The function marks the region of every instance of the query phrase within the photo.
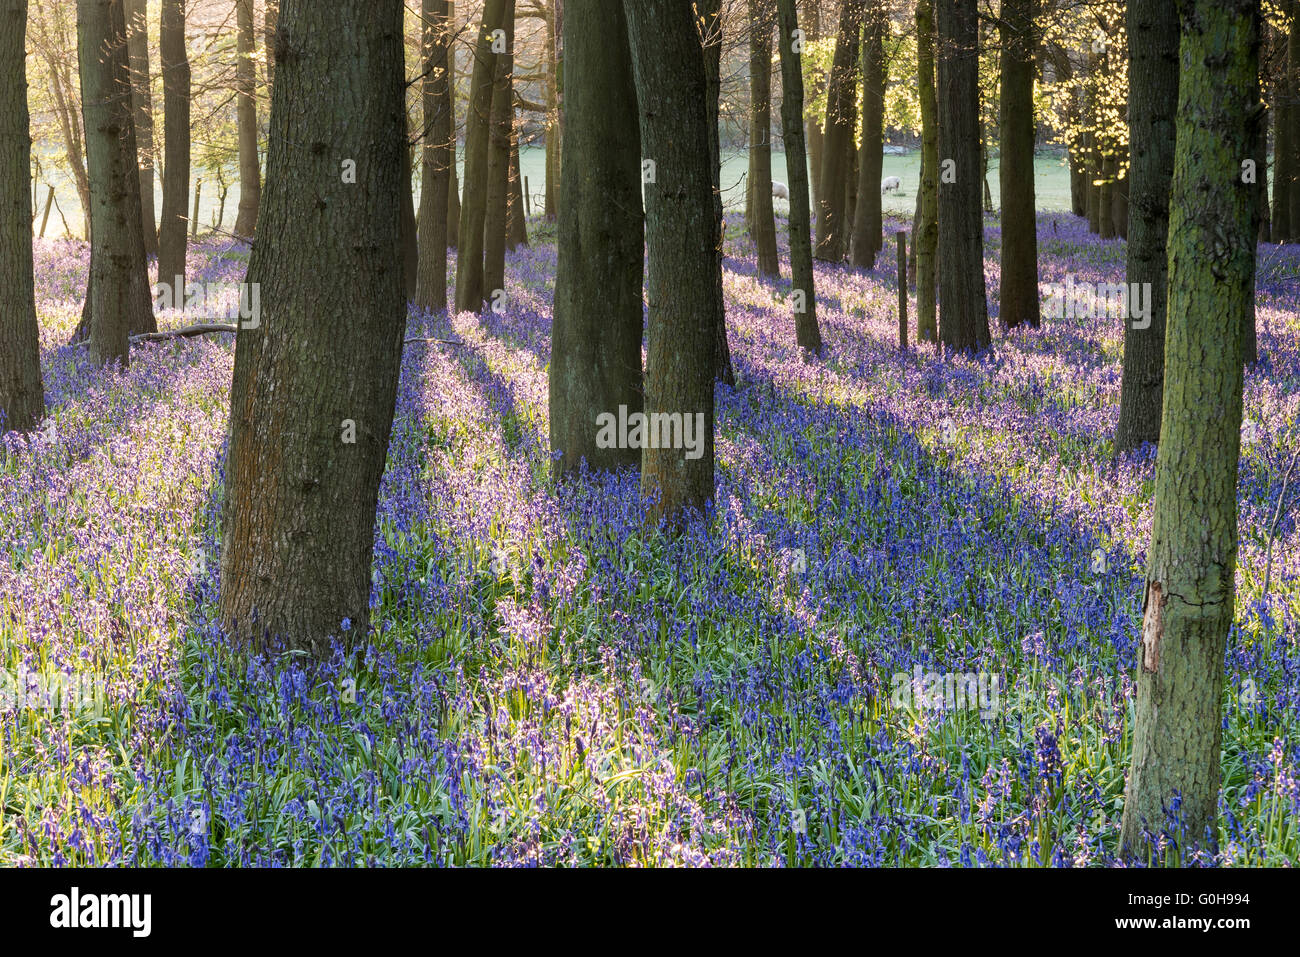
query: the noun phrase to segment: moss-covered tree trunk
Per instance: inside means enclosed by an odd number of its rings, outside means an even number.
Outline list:
[[[867,15],[862,61],[864,79],[862,121],[862,135],[857,184],[857,204],[854,213],[851,254],[853,266],[871,269],[882,244],[883,220],[881,198],[881,184],[883,165],[883,134],[885,78],[886,67],[883,43],[885,24],[883,13],[878,4]]]
[[[159,250],[158,271],[159,281],[175,284],[179,275],[181,287],[185,285],[188,217],[187,206],[191,168],[190,100],[191,88],[191,72],[186,43],[185,0],[163,0],[160,17],[160,63],[163,86],[164,132],[164,168],[162,180],[162,204],[159,231]]]
[[[934,342],[938,339],[936,303],[936,262],[938,242],[938,120],[934,68],[934,17],[932,0],[919,0],[916,11],[918,38],[918,92],[922,130],[922,170],[919,191],[919,226],[914,246],[914,258],[917,264],[916,285],[918,320],[918,339]]]
[[[0,0],[0,275],[5,278],[0,290],[0,431],[30,431],[44,417],[44,397],[39,358],[39,333],[35,308],[31,216],[31,194],[28,188],[31,166],[31,139],[26,77],[25,40],[28,0]]]
[[[939,330],[940,340],[950,349],[972,352],[986,348],[990,342],[983,265],[982,171],[978,77],[978,19],[975,5],[967,0],[936,0],[937,17],[938,191],[938,254],[944,264],[938,278]]]
[[[240,328],[237,340],[223,521],[220,618],[234,640],[328,653],[332,639],[364,641],[368,630],[375,514],[394,413],[406,311],[400,229],[404,127],[403,12],[401,0],[282,0],[279,35],[287,53],[277,64],[271,111],[267,187],[259,232],[276,242],[254,244],[247,280],[260,287],[260,323]],[[344,182],[342,163],[357,159],[355,182]]]
[[[422,151],[422,200],[420,206],[418,271],[415,302],[422,309],[437,312],[447,309],[447,285],[448,207],[454,156],[449,64],[449,0],[422,0],[422,52],[426,74],[422,82],[422,112],[426,135]]]
[[[1115,451],[1122,454],[1160,438],[1164,384],[1169,208],[1179,96],[1179,38],[1177,9],[1165,0],[1128,0],[1127,29],[1129,40],[1129,132],[1132,161],[1129,177],[1129,200],[1132,212],[1127,248],[1126,282],[1150,290],[1143,300],[1149,304],[1149,315],[1137,320],[1126,316],[1119,419],[1115,439]]]
[[[865,0],[844,0],[827,91],[827,111],[823,137],[821,180],[817,206],[815,257],[820,260],[837,263],[843,261],[847,254],[852,224],[847,217],[847,191],[850,152],[856,125],[856,90],[859,67],[860,30]]]
[[[584,459],[593,470],[640,466],[641,449],[598,446],[598,416],[625,408],[628,414],[643,412],[642,381],[644,219],[642,205],[640,132],[626,21],[622,5],[601,0],[569,0],[565,28],[566,109],[562,150],[570,161],[563,164],[558,227],[558,255],[549,375],[550,437],[556,476],[577,474]]]
[[[647,519],[677,525],[692,511],[706,512],[714,495],[714,391],[717,329],[722,321],[721,287],[715,250],[720,240],[714,197],[705,65],[691,5],[675,0],[626,0],[625,8],[637,94],[642,154],[655,163],[655,181],[645,184],[649,325],[644,410],[649,417],[680,414],[683,425],[680,441],[655,442],[642,449],[642,491],[653,500]],[[686,422],[692,426],[694,448],[685,448]]]
[[[778,18],[777,34],[782,75],[782,126],[789,181],[790,205],[788,223],[792,277],[791,302],[797,345],[807,354],[820,356],[823,346],[817,317],[811,236],[812,232],[808,167],[805,145],[803,82],[800,58],[802,46],[797,39],[798,25],[795,0],[777,0]]]
[[[459,232],[455,296],[456,310],[476,312],[482,309],[485,297],[484,266],[484,237],[487,208],[488,162],[490,143],[490,122],[498,54],[493,52],[494,31],[504,28],[503,24],[507,0],[485,0],[475,48],[466,121],[463,198],[459,214]]]
[[[91,202],[91,262],[83,318],[72,340],[89,339],[91,357],[98,363],[118,362],[129,364],[129,335],[155,329],[140,216],[139,182],[130,91],[130,72],[126,44],[125,12],[122,0],[78,0],[78,49]]]
[[[750,82],[751,104],[749,129],[750,137],[747,208],[747,226],[756,245],[758,273],[762,277],[779,278],[779,263],[772,192],[771,149],[771,112],[772,20],[771,9],[765,0],[749,0],[750,38]]]
[[[256,100],[256,70],[253,57],[255,51],[254,0],[235,0],[237,41],[236,98],[237,138],[240,180],[240,199],[234,232],[237,236],[251,238],[255,234],[259,214],[261,187]]]
[[[1034,172],[1035,118],[1033,101],[1036,0],[1003,0],[1001,11],[1001,99],[1000,110],[1001,148],[999,168],[1001,215],[1000,318],[1008,329],[1024,325],[1036,327],[1040,324]]]
[[[1242,405],[1242,329],[1249,316],[1254,292],[1257,210],[1253,186],[1242,182],[1241,163],[1253,148],[1258,112],[1257,77],[1260,17],[1258,0],[1185,0],[1180,5],[1180,84],[1169,231],[1169,320],[1166,349],[1166,387],[1144,605],[1131,766],[1120,843],[1125,854],[1140,856],[1148,850],[1146,835],[1170,831],[1180,849],[1215,845],[1219,791],[1225,644],[1233,619],[1237,531],[1237,493]]]

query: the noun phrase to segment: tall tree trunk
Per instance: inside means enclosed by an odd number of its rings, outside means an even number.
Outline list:
[[[448,81],[450,109],[450,145],[451,155],[447,213],[447,246],[454,250],[458,246],[461,202],[457,164],[458,128],[456,103],[457,99],[457,80],[455,4],[452,0],[448,0],[448,29],[451,35],[448,51]]]
[[[419,255],[416,303],[419,308],[435,312],[447,309],[447,283],[448,207],[452,165],[454,161],[449,66],[449,0],[422,0],[422,50],[426,75],[422,82],[423,121],[426,132],[422,153],[422,197],[419,227]]]
[[[510,150],[509,187],[509,201],[507,211],[506,243],[508,251],[513,251],[519,247],[528,245],[525,202],[521,169],[520,150],[517,131],[512,131]]]
[[[1101,185],[1099,189],[1099,217],[1098,234],[1100,239],[1113,239],[1116,235],[1114,216],[1114,181],[1116,173],[1116,159],[1112,151],[1115,145],[1108,142],[1103,148],[1101,171]]]
[[[780,272],[772,194],[771,147],[771,96],[772,24],[770,9],[763,0],[749,0],[750,40],[750,89],[751,95],[747,227],[756,244],[758,273],[762,277],[779,278]]]
[[[1217,846],[1216,812],[1219,795],[1225,645],[1233,620],[1238,508],[1237,494],[1242,404],[1242,333],[1254,295],[1257,213],[1254,191],[1241,182],[1241,160],[1251,155],[1255,137],[1260,0],[1185,0],[1180,4],[1181,70],[1169,231],[1169,322],[1166,352],[1168,387],[1157,464],[1152,540],[1149,550],[1131,764],[1121,835],[1121,851],[1137,857],[1150,849],[1146,835],[1170,831],[1180,851]]]
[[[1001,11],[1001,152],[999,166],[1001,217],[1000,317],[1008,330],[1024,324],[1036,327],[1040,324],[1034,175],[1035,124],[1033,94],[1034,76],[1034,19],[1037,12],[1037,0],[1003,0]]]
[[[255,235],[259,212],[261,189],[260,168],[258,152],[258,130],[255,94],[256,74],[253,58],[255,38],[254,29],[253,0],[235,0],[237,37],[236,103],[237,136],[240,176],[240,200],[234,232],[238,237],[251,238]]]
[[[274,78],[276,36],[278,31],[280,0],[265,0],[264,27],[264,49],[267,91],[269,95],[273,88]]]
[[[637,123],[637,102],[623,5],[605,0],[571,0],[564,41],[570,81],[567,85],[563,153],[571,160],[563,165],[558,230],[558,255],[549,377],[551,446],[556,454],[553,466],[556,477],[578,473],[584,460],[590,468],[604,470],[640,466],[641,449],[597,444],[599,416],[626,410],[628,415],[643,411],[642,380],[644,218],[642,213],[640,132]]]
[[[1116,170],[1116,178],[1112,192],[1112,215],[1116,236],[1127,240],[1129,223],[1129,183],[1127,170],[1118,164]],[[1120,163],[1128,162],[1126,156]]]
[[[798,347],[806,354],[816,356],[822,355],[823,344],[817,319],[812,250],[808,163],[804,143],[805,129],[803,111],[804,96],[800,50],[796,49],[798,26],[795,0],[777,0],[779,20],[777,34],[782,75],[782,126],[789,181],[789,211],[788,222],[792,279],[791,304]]]
[[[843,0],[839,28],[827,93],[828,101],[823,143],[821,182],[817,214],[815,255],[818,260],[837,263],[845,259],[852,226],[845,215],[849,146],[853,141],[858,67],[859,34],[865,0]]]
[[[937,75],[939,183],[938,190],[938,255],[944,264],[939,276],[939,332],[941,341],[950,349],[971,352],[985,349],[990,342],[983,268],[983,245],[982,180],[980,152],[977,13],[974,4],[964,0],[937,0]]]
[[[1129,133],[1132,161],[1129,177],[1129,199],[1133,214],[1127,248],[1127,282],[1150,292],[1142,297],[1149,307],[1149,315],[1138,320],[1126,316],[1119,419],[1115,439],[1116,454],[1129,452],[1146,442],[1159,443],[1165,375],[1165,338],[1167,307],[1167,247],[1176,127],[1179,98],[1179,22],[1176,8],[1164,0],[1128,0],[1127,29],[1129,40]]]
[[[1259,206],[1260,226],[1258,241],[1262,243],[1270,241],[1271,231],[1271,216],[1268,180],[1268,151],[1269,125],[1274,113],[1274,109],[1268,109],[1261,117],[1257,134],[1254,155],[1256,166],[1257,192],[1257,201]]]
[[[484,301],[484,236],[487,207],[488,162],[493,92],[498,55],[493,52],[493,32],[503,27],[507,0],[485,0],[482,21],[475,47],[470,96],[467,110],[464,178],[465,186],[460,213],[455,299],[457,312],[482,310]]]
[[[683,423],[679,441],[651,441],[642,451],[641,490],[651,501],[647,521],[679,526],[690,512],[707,513],[714,496],[714,394],[717,330],[724,319],[717,258],[707,254],[719,245],[709,133],[705,66],[691,6],[675,0],[625,0],[625,10],[637,93],[642,152],[656,161],[656,179],[645,187],[649,319],[645,403],[651,431],[661,440],[665,431],[654,424],[679,414]],[[685,448],[689,423],[694,448]]]
[[[1289,241],[1300,242],[1300,2],[1292,1],[1291,8],[1291,27],[1287,44],[1286,66],[1287,74],[1287,88],[1290,99],[1289,108],[1289,134],[1287,141],[1289,148],[1288,170],[1290,178],[1287,195],[1288,203]]]
[[[236,345],[222,548],[220,620],[234,640],[328,654],[333,639],[363,642],[368,632],[375,513],[393,419],[406,313],[400,230],[404,118],[403,23],[401,0],[282,0],[279,30],[289,54],[278,62],[271,112],[266,202],[261,229],[277,241],[254,244],[247,278],[261,288],[260,326],[240,328]],[[359,158],[354,184],[339,176],[343,160]],[[301,143],[323,144],[321,150],[303,149]]]
[[[875,256],[882,246],[883,216],[881,200],[881,183],[883,167],[883,119],[886,65],[883,45],[884,17],[878,1],[871,11],[866,28],[863,61],[864,79],[862,141],[859,159],[858,198],[853,222],[852,261],[854,266],[870,269],[874,266]]]
[[[123,0],[78,0],[78,47],[91,200],[91,262],[83,320],[72,340],[89,339],[90,355],[95,362],[129,364],[129,334],[155,329],[147,273],[140,213],[139,182],[130,92],[130,74]]]
[[[0,274],[6,278],[0,286],[0,435],[7,431],[29,432],[44,416],[44,395],[40,369],[39,334],[35,305],[31,213],[31,195],[28,188],[31,165],[31,142],[26,75],[25,42],[28,0],[1,0],[0,5]]]
[[[128,52],[132,81],[132,104],[137,142],[142,216],[142,230],[146,256],[158,255],[158,238],[156,228],[155,185],[155,162],[151,84],[147,22],[147,0],[128,0],[125,12],[127,19]]]
[[[515,0],[506,0],[501,27],[505,35],[505,52],[496,57],[491,106],[485,204],[483,286],[486,296],[493,299],[505,290],[505,261],[510,160],[510,149],[514,117],[513,86],[512,82],[515,14]]]
[[[1292,140],[1295,113],[1286,70],[1285,38],[1283,38],[1283,63],[1282,76],[1275,79],[1273,85],[1274,117],[1273,172],[1273,194],[1271,238],[1274,243],[1290,242],[1291,235],[1290,196],[1294,174]]]
[[[821,192],[821,170],[823,154],[823,141],[822,126],[817,121],[815,115],[810,113],[805,120],[805,139],[811,177],[811,209],[815,212],[819,207]],[[820,0],[813,0],[805,5],[810,8],[809,24],[804,41],[804,46],[821,38],[820,19]],[[807,98],[814,100],[823,93],[823,76],[819,73],[814,75],[814,82]]]
[[[418,276],[418,247],[417,224],[414,201],[412,143],[411,144],[409,115],[404,109],[401,141],[402,151],[402,173],[404,184],[399,211],[399,226],[401,234],[401,254],[403,258],[403,272],[405,283],[405,294],[409,302],[415,299]]]
[[[186,43],[185,0],[163,0],[160,29],[160,61],[163,82],[165,137],[165,159],[159,245],[158,282],[176,283],[179,276],[181,289],[185,284],[188,223],[187,206],[191,168],[190,96],[191,92],[191,72]]]
[[[937,342],[936,300],[938,231],[938,120],[934,68],[934,23],[933,0],[918,0],[916,15],[918,38],[918,91],[922,129],[922,172],[919,190],[919,227],[915,244],[918,340]]]
[[[558,113],[559,91],[561,80],[556,38],[557,30],[557,0],[550,0],[549,15],[545,23],[544,58],[546,78],[547,111],[545,129],[545,170],[546,174],[544,208],[545,219],[549,222],[556,221],[558,213],[559,169],[559,141],[561,134]]]
[[[718,223],[718,241],[714,255],[716,262],[715,278],[717,287],[713,294],[719,302],[723,302],[722,281],[723,239],[725,235],[724,210],[721,193],[721,163],[719,127],[721,84],[722,26],[720,19],[721,0],[695,0],[705,70],[706,86],[707,126],[713,187],[713,210]],[[736,385],[726,328],[725,307],[717,316],[718,324],[715,330],[714,367],[717,380],[731,386]]]

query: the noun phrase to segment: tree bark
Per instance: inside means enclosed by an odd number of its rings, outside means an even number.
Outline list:
[[[846,218],[846,205],[849,145],[853,142],[858,66],[859,34],[865,0],[844,0],[827,94],[828,102],[824,133],[820,192],[817,212],[815,258],[837,264],[845,259],[852,225]]]
[[[558,256],[549,376],[551,446],[556,454],[553,467],[556,478],[578,473],[584,460],[591,469],[606,470],[640,466],[641,449],[598,446],[597,416],[626,408],[628,415],[643,411],[642,380],[644,219],[642,211],[640,131],[626,22],[622,5],[604,0],[571,0],[563,40],[571,83],[567,84],[563,153],[571,160],[563,165],[558,228]]]
[[[939,183],[938,188],[938,254],[944,265],[939,277],[939,332],[941,341],[950,349],[968,352],[983,351],[990,343],[983,266],[982,174],[980,152],[977,13],[974,4],[964,0],[937,0],[937,75]]]
[[[884,21],[883,12],[877,3],[868,18],[863,59],[864,82],[862,136],[856,206],[853,223],[852,260],[854,266],[869,269],[874,266],[875,258],[883,243],[883,216],[881,200],[881,183],[883,167],[883,130],[886,71],[883,42]]]
[[[779,21],[777,31],[782,77],[782,126],[789,181],[790,207],[788,222],[792,279],[791,304],[798,347],[807,355],[820,356],[824,349],[817,318],[812,249],[808,165],[804,144],[803,85],[800,52],[795,47],[798,25],[795,0],[777,0]]]
[[[1129,38],[1129,132],[1132,160],[1129,178],[1129,196],[1133,214],[1127,246],[1127,282],[1148,289],[1149,316],[1139,320],[1145,328],[1135,328],[1135,320],[1126,316],[1119,419],[1115,439],[1116,454],[1128,453],[1146,442],[1159,443],[1165,376],[1165,338],[1167,307],[1167,248],[1179,89],[1179,23],[1176,8],[1164,0],[1127,0],[1127,30]]]
[[[819,208],[821,193],[821,170],[823,154],[823,140],[822,127],[817,121],[815,115],[810,113],[805,120],[805,142],[811,176],[811,209],[815,211]],[[810,9],[809,23],[805,38],[805,44],[821,39],[820,20],[820,0],[814,0],[806,4]],[[815,74],[812,88],[809,92],[807,99],[816,99],[823,91],[823,77],[819,74]]]
[[[1241,334],[1253,301],[1258,209],[1253,189],[1241,181],[1241,158],[1251,156],[1255,137],[1260,9],[1258,0],[1185,0],[1179,5],[1181,70],[1169,231],[1169,322],[1166,352],[1168,387],[1157,466],[1152,539],[1149,551],[1131,763],[1121,834],[1121,852],[1131,857],[1151,851],[1148,835],[1169,831],[1180,851],[1217,846],[1216,812],[1219,795],[1225,645],[1233,620],[1238,504],[1237,497],[1243,379]]]
[[[750,40],[750,91],[751,95],[747,225],[756,245],[758,273],[762,277],[779,279],[780,270],[772,195],[771,144],[771,101],[772,21],[769,7],[761,0],[749,0]]]
[[[515,251],[519,246],[528,246],[525,199],[523,193],[523,185],[518,137],[518,132],[513,129],[511,134],[509,180],[509,198],[507,210],[506,245],[508,251]]]
[[[365,642],[369,627],[369,603],[376,508],[394,411],[406,313],[400,227],[404,119],[403,24],[401,0],[282,0],[278,60],[271,112],[266,200],[261,229],[276,242],[254,244],[247,278],[261,290],[260,325],[240,328],[237,338],[222,545],[220,620],[234,641],[328,655],[333,640]],[[355,184],[339,174],[344,159],[358,159]]]
[[[725,304],[722,291],[723,238],[725,234],[724,209],[721,194],[721,164],[719,126],[721,85],[722,25],[720,21],[721,0],[696,0],[697,22],[705,69],[706,87],[707,127],[713,190],[712,204],[718,225],[717,233],[718,241],[714,252],[716,289],[713,294],[719,302],[724,302],[724,307],[717,317],[718,321],[714,337],[714,365],[716,380],[731,386],[735,386],[735,378],[732,364],[725,320]]]
[[[452,165],[454,161],[449,64],[449,0],[423,0],[422,50],[426,75],[422,81],[424,125],[427,133],[422,150],[422,200],[420,208],[418,277],[415,302],[418,307],[433,312],[445,311],[447,307],[447,277],[448,209]]]
[[[919,227],[915,244],[918,340],[938,342],[936,311],[936,275],[938,239],[938,122],[934,66],[934,23],[933,0],[918,0],[916,16],[918,35],[918,90],[922,129],[922,172],[919,190]]]
[[[234,234],[244,238],[251,238],[255,235],[259,212],[261,188],[255,91],[256,75],[253,59],[255,37],[254,33],[253,0],[235,0],[237,37],[236,103],[237,136],[240,176],[240,200]]]
[[[999,165],[1001,216],[1000,316],[1007,329],[1012,329],[1025,324],[1036,328],[1040,325],[1034,171],[1035,120],[1033,95],[1034,77],[1034,19],[1037,12],[1037,0],[1003,0],[1001,11],[1001,153]]]
[[[514,116],[513,87],[515,0],[506,0],[501,27],[505,32],[505,52],[496,57],[489,124],[489,141],[485,203],[484,240],[483,291],[492,300],[505,289],[505,259],[509,196],[510,150]]]
[[[691,512],[707,513],[714,496],[714,385],[716,374],[716,334],[724,319],[718,259],[708,254],[720,242],[708,128],[707,82],[699,35],[690,5],[671,0],[626,0],[625,8],[637,94],[642,152],[656,162],[656,178],[645,186],[649,319],[645,405],[647,416],[682,414],[682,443],[654,443],[642,449],[642,492],[651,500],[647,520],[679,527]],[[668,446],[685,444],[685,424],[699,420],[698,449]]]
[[[155,189],[155,160],[153,130],[153,116],[147,22],[147,0],[128,0],[125,12],[127,20],[128,53],[132,82],[132,104],[137,142],[142,218],[142,233],[147,256],[156,256],[159,252],[156,225]]]
[[[493,91],[497,57],[492,51],[493,31],[503,28],[507,0],[485,0],[482,22],[475,47],[470,96],[467,110],[464,178],[465,185],[459,220],[459,235],[455,294],[457,311],[480,312],[484,302],[484,234],[487,205],[488,160]]]
[[[191,72],[186,43],[185,0],[162,0],[160,33],[160,62],[164,89],[165,160],[159,246],[158,274],[160,282],[175,282],[179,275],[182,289],[185,283],[188,224],[187,206],[191,169],[191,145],[190,118]]]
[[[27,432],[34,428],[45,414],[39,350],[39,333],[35,305],[30,193],[28,187],[31,165],[31,137],[27,93],[25,45],[28,0],[3,0],[0,4],[0,274],[6,278],[0,286],[0,435],[7,431]]]
[[[91,202],[91,261],[84,315],[72,341],[89,338],[91,359],[100,365],[119,361],[123,367],[129,364],[129,334],[156,331],[146,269],[130,88],[130,70],[127,50],[125,12],[122,0],[78,0],[78,47]]]

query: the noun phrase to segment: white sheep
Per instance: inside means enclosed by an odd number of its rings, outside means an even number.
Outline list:
[[[891,191],[900,189],[901,185],[899,177],[893,176],[883,178],[881,191],[883,195]]]
[[[772,194],[774,198],[789,200],[789,191],[787,185],[781,182],[773,180],[772,183]]]

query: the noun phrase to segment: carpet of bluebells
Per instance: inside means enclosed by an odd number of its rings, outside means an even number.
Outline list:
[[[1046,320],[1040,330],[1001,334],[983,357],[939,359],[930,348],[899,354],[892,255],[868,273],[818,264],[819,311],[828,356],[810,364],[795,349],[784,280],[759,282],[750,240],[730,222],[724,279],[737,388],[718,387],[717,509],[675,540],[644,526],[635,475],[595,476],[557,488],[549,479],[547,368],[556,255],[553,230],[534,222],[534,244],[511,255],[505,312],[411,317],[411,333],[457,341],[408,344],[377,526],[371,633],[351,634],[327,663],[230,649],[213,622],[232,345],[228,336],[136,346],[128,372],[96,370],[66,341],[80,314],[88,250],[78,243],[39,242],[36,273],[51,428],[0,441],[0,671],[95,675],[103,692],[96,708],[12,708],[0,716],[0,865],[818,865],[1079,866],[1113,864],[1130,745],[1141,577],[1151,521],[1153,450],[1113,462],[1123,320]],[[1161,862],[1286,866],[1300,854],[1300,509],[1277,506],[1300,431],[1300,254],[1262,246],[1258,303],[1261,363],[1247,374],[1237,612],[1225,661],[1219,851],[1184,855],[1176,831],[1159,839]],[[1090,237],[1078,219],[1044,215],[1039,226],[1042,281],[1121,282],[1125,247]],[[998,674],[1001,692],[991,713],[895,701],[895,675],[923,672]],[[190,250],[198,281],[242,282],[247,250],[214,240]],[[996,326],[998,230],[990,223],[985,244],[990,310]]]

